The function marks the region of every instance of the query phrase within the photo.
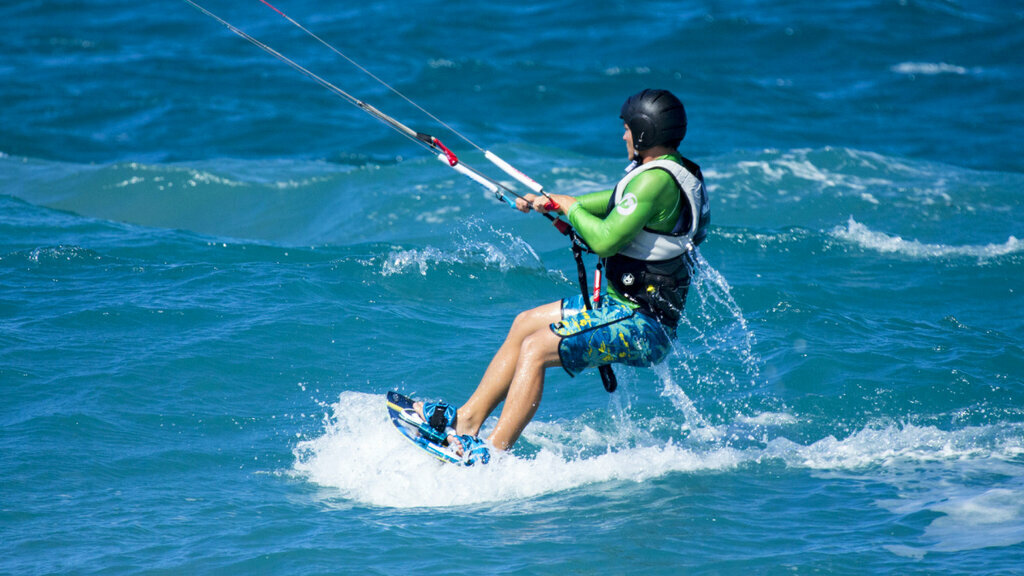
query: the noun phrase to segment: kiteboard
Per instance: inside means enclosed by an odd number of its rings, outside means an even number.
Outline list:
[[[427,424],[424,420],[413,408],[413,400],[395,391],[390,391],[387,395],[387,410],[395,426],[401,434],[417,446],[443,462],[452,463],[460,463],[464,460],[452,449],[446,445],[446,435],[437,432]]]

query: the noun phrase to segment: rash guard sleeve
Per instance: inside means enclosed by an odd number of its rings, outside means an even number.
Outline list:
[[[587,212],[593,215],[604,218],[608,211],[608,205],[613,192],[611,189],[605,191],[595,192],[580,196],[576,198],[578,204]]]
[[[610,212],[605,213],[611,192],[599,192],[583,196],[571,207],[567,216],[571,224],[595,253],[602,257],[614,255],[624,247],[661,211],[666,201],[673,202],[677,193],[671,175],[662,170],[650,170],[638,175],[628,184],[620,200]],[[597,196],[604,196],[604,207],[596,208]]]

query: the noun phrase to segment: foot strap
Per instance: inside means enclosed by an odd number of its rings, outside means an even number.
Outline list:
[[[447,428],[455,428],[457,423],[457,409],[444,401],[440,401],[435,403],[425,403],[423,407],[424,416],[429,426],[440,434],[444,433]]]

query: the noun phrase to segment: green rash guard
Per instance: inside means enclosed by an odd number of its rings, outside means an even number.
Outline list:
[[[603,257],[612,256],[624,247],[645,227],[656,232],[671,232],[679,216],[681,207],[679,190],[673,177],[665,170],[649,170],[639,175],[628,184],[622,196],[632,194],[637,200],[636,209],[625,214],[615,208],[608,213],[608,203],[614,191],[608,190],[580,196],[570,209],[567,215],[569,221],[594,252]],[[667,155],[660,158],[681,163],[676,155]]]
[[[591,193],[578,197],[567,214],[568,220],[591,249],[602,258],[612,256],[622,249],[644,228],[657,232],[671,232],[677,222],[681,208],[680,191],[673,177],[664,170],[649,170],[636,176],[627,186],[623,193],[624,199],[628,193],[634,195],[637,202],[634,210],[625,214],[617,209],[608,210],[608,204],[614,191],[610,190]],[[608,291],[618,301],[632,307],[636,306],[618,294],[609,286]],[[658,159],[667,159],[681,164],[679,157],[675,155],[665,155]]]

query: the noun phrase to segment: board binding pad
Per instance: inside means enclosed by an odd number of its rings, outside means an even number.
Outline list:
[[[395,391],[390,391],[387,395],[387,409],[392,421],[401,434],[423,450],[442,461],[448,463],[463,463],[463,459],[453,450],[445,444],[446,434],[435,432],[413,408],[413,400]]]

